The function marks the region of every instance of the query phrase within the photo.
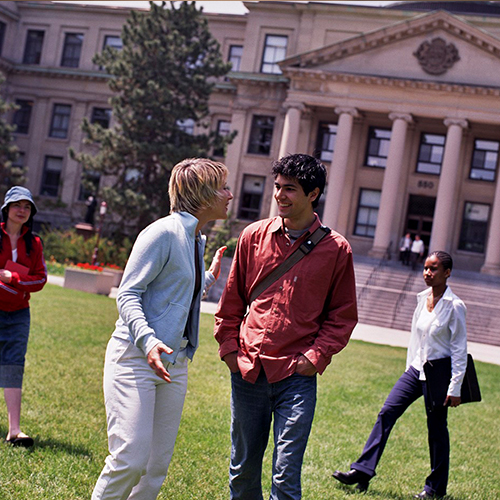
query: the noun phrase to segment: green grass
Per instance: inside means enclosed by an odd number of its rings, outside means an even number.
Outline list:
[[[107,453],[105,417],[101,386],[104,352],[117,315],[114,300],[47,284],[45,290],[32,296],[32,328],[25,375],[22,422],[23,429],[35,438],[36,446],[31,450],[19,449],[0,443],[0,500],[88,500]],[[353,341],[333,362],[319,381],[317,412],[303,467],[303,500],[356,499],[351,488],[343,487],[330,477],[335,469],[347,470],[351,462],[359,455],[380,407],[393,384],[404,368],[406,350]],[[191,366],[187,400],[169,477],[159,496],[163,500],[225,500],[229,497],[227,483],[230,443],[229,376],[224,364],[218,360],[216,343],[212,337],[213,317],[202,314],[201,346]],[[500,484],[497,465],[500,442],[498,419],[500,404],[500,366],[476,363],[484,401],[450,410],[451,460],[449,500],[491,500],[500,498]],[[365,499],[406,500],[422,489],[429,465],[423,402],[418,400],[400,420],[394,430],[374,480]],[[269,446],[264,465],[264,499],[269,495],[271,451]],[[7,433],[5,406],[0,405],[0,435]]]

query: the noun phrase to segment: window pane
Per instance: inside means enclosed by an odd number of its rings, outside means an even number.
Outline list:
[[[239,71],[241,66],[241,60],[243,52],[243,46],[235,45],[231,45],[229,49],[229,54],[228,61],[231,62],[232,66],[232,71]]]
[[[324,123],[320,123],[318,131],[317,143],[316,152],[316,156],[320,158],[323,161],[332,162],[333,154],[335,146],[337,130],[337,125],[333,124]]]
[[[286,51],[288,40],[287,36],[267,35],[265,41],[261,67],[261,73],[281,74],[281,71],[277,63],[286,57]]]
[[[27,34],[25,50],[23,60],[23,64],[40,64],[42,48],[44,37],[44,31],[36,30],[28,30]]]
[[[217,136],[220,137],[224,137],[230,133],[231,122],[224,120],[219,120],[217,124]],[[224,156],[225,152],[224,147],[218,147],[214,148],[214,156]]]
[[[20,107],[15,111],[13,119],[13,124],[17,126],[15,132],[21,134],[28,134],[32,109],[34,104],[33,101],[24,100],[16,99],[16,105]]]
[[[104,44],[104,48],[109,46],[118,50],[122,50],[123,44],[122,40],[120,36],[108,35],[106,36],[105,37]]]
[[[3,53],[3,48],[6,30],[6,23],[0,21],[0,55],[4,54]]]
[[[487,235],[487,228],[489,217],[490,207],[489,205],[467,202],[465,205],[459,244],[459,249],[479,253],[484,253]]]
[[[364,165],[369,166],[385,168],[387,163],[387,160],[390,144],[391,131],[383,129],[370,128],[368,137],[367,154]]]
[[[61,175],[63,158],[59,157],[55,157],[47,156],[45,160],[44,170],[42,176],[42,182],[40,191],[40,195],[54,197],[58,196],[60,177]]]
[[[252,120],[252,124],[248,149],[248,153],[265,155],[269,155],[271,147],[274,124],[274,117],[266,116],[254,116]]]
[[[249,175],[245,175],[244,177],[240,201],[240,205],[238,213],[238,218],[248,220],[256,220],[259,218],[260,214],[261,203],[263,195],[265,183],[265,177]]]
[[[78,67],[79,65],[80,58],[84,35],[82,34],[71,33],[67,33],[65,36],[63,51],[61,62],[61,66],[66,67]]]
[[[422,134],[420,144],[416,171],[420,173],[425,173],[439,175],[441,168],[444,152],[444,145],[446,139],[444,135],[426,134]]]
[[[105,129],[109,128],[111,118],[112,110],[105,108],[93,108],[92,113],[91,119],[91,123],[97,123],[101,125]]]
[[[71,111],[71,105],[55,104],[54,107],[52,120],[51,127],[49,134],[50,137],[61,138],[67,138],[69,127],[69,123]]]
[[[496,172],[498,161],[500,145],[499,141],[475,140],[474,145],[474,150],[472,158],[470,176],[471,179],[494,182],[496,178]]]
[[[381,191],[361,189],[355,225],[354,234],[374,238],[378,215],[378,211],[380,203]]]

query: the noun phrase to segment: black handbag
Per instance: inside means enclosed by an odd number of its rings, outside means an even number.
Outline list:
[[[427,387],[429,398],[428,404],[431,410],[435,408],[443,405],[446,398],[449,385],[451,378],[451,357],[447,357],[433,360],[428,360],[424,365],[424,371],[427,383]],[[471,354],[467,354],[467,367],[461,389],[461,403],[477,402],[481,402],[481,394],[473,359]]]

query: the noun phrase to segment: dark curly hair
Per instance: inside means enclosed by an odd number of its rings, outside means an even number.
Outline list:
[[[298,182],[303,189],[305,194],[307,195],[316,188],[319,188],[319,194],[312,203],[313,208],[317,208],[321,195],[323,194],[326,182],[326,168],[317,158],[304,154],[292,154],[275,161],[272,167],[272,173],[275,179],[279,174],[285,177],[297,179]]]

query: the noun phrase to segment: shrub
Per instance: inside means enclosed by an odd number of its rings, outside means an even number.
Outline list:
[[[96,242],[96,236],[90,238],[86,240],[73,229],[60,230],[60,229],[44,228],[41,233],[44,246],[44,254],[47,261],[53,263],[55,262],[67,265],[81,263],[92,263],[92,258]],[[99,243],[99,248],[97,256],[98,263],[110,264],[123,269],[129,256],[132,245],[131,241],[127,237],[118,243],[106,238],[101,237]]]

